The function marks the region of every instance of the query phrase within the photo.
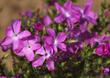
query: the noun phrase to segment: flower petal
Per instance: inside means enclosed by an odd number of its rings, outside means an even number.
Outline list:
[[[93,5],[93,0],[87,0],[86,4],[85,5],[85,9],[86,11],[84,12],[90,11],[92,9]]]
[[[34,59],[34,52],[29,48],[27,49],[26,49],[25,53],[24,53],[28,61],[33,61]]]
[[[80,24],[80,28],[81,32],[85,32],[87,29],[87,25],[85,21],[84,23]]]
[[[47,67],[49,71],[53,71],[55,68],[54,63],[55,62],[51,60],[47,60],[46,64],[46,68]]]
[[[25,38],[30,36],[32,34],[28,31],[26,30],[22,32],[19,34],[19,39]]]
[[[53,43],[54,42],[52,37],[50,36],[46,36],[45,39],[45,43],[49,45],[52,45]]]
[[[71,0],[66,0],[68,1],[64,3],[64,7],[69,10],[71,10],[73,6],[73,4]]]
[[[36,61],[35,60],[32,64],[33,67],[37,67],[42,66],[45,60],[45,57],[43,56],[41,57],[39,57]]]
[[[33,40],[28,40],[28,43],[32,50],[36,50],[40,48],[42,46],[40,44],[36,42],[38,40],[34,39],[31,39]]]
[[[57,46],[58,45],[54,45],[54,47],[53,47],[55,52],[57,52],[58,51]]]
[[[99,56],[103,56],[104,52],[103,49],[103,45],[101,45],[97,47],[95,51],[95,54]]]
[[[47,32],[50,36],[55,37],[56,33],[55,35],[55,30],[53,29],[49,28],[48,27]]]
[[[32,50],[36,50],[40,48],[42,46],[38,43],[31,45]]]
[[[66,40],[67,36],[64,32],[62,32],[58,34],[57,38],[56,38],[58,42],[62,42]]]
[[[13,41],[13,49],[14,51],[18,50],[20,45],[21,45],[19,40],[15,40],[17,41]]]
[[[9,45],[7,46],[2,45],[1,47],[4,52],[5,52],[11,47]]]
[[[49,26],[52,22],[51,18],[49,16],[45,16],[43,20],[43,21],[45,25],[45,26]]]
[[[43,47],[42,47],[36,51],[36,54],[43,55],[45,55],[45,51]]]
[[[6,37],[1,44],[2,45],[7,46],[5,45],[10,45],[12,43],[12,39],[10,37]]]
[[[14,34],[14,33],[11,27],[8,27],[6,30],[6,34],[8,37],[12,37]]]
[[[35,39],[33,40],[36,42],[40,42],[40,37],[38,35],[34,35]]]
[[[92,11],[92,7],[93,3],[92,0],[87,0],[87,2],[84,9],[85,18],[89,21],[94,24],[96,24],[97,14],[93,12]]]
[[[59,48],[63,51],[67,51],[66,46],[64,43],[59,43],[58,45],[58,49]]]
[[[56,23],[60,23],[64,21],[65,19],[65,17],[61,14],[57,16],[54,18],[54,20]]]
[[[91,12],[90,12],[86,14],[86,19],[91,22],[91,23],[96,24],[97,15],[95,13]]]
[[[109,41],[110,40],[110,36],[105,36],[107,35],[103,36],[102,37],[102,41]]]
[[[24,52],[25,52],[24,47],[21,51],[17,50],[13,52],[18,56],[24,56],[25,55]]]
[[[13,28],[14,33],[18,34],[20,32],[21,28],[21,21],[19,20],[15,20],[12,25],[12,30]]]
[[[62,13],[64,10],[64,9],[60,4],[56,3],[55,2],[55,6],[57,10],[58,11]]]

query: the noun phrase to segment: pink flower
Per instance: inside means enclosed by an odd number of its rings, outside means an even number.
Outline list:
[[[83,9],[79,7],[75,7],[76,9],[80,11],[81,15],[81,22],[86,21],[88,21],[94,24],[96,24],[97,16],[97,14],[96,13],[92,11],[93,1],[91,0],[87,0],[87,1]]]
[[[42,46],[38,43],[37,39],[39,38],[35,39],[32,39],[26,40],[22,43],[24,44],[20,46],[22,46],[22,50],[21,48],[20,52],[16,52],[17,55],[20,56],[25,56],[26,57],[28,61],[33,61],[34,59],[34,51],[35,51],[41,47]]]
[[[99,56],[106,57],[110,56],[110,44],[102,44],[98,46],[95,51],[95,54]]]
[[[110,71],[110,70],[107,66],[106,68],[103,68],[103,71],[104,75],[108,75]]]
[[[36,51],[36,54],[40,55],[37,60],[35,60],[32,64],[33,67],[38,67],[43,65],[46,60],[46,67],[47,67],[49,71],[51,71],[55,69],[54,65],[54,61],[52,59],[52,53],[53,53],[51,49],[47,47],[46,48],[42,47]]]
[[[39,22],[40,23],[35,23],[34,27],[35,27],[36,30],[43,30],[43,26],[45,26],[43,24]]]
[[[59,51],[57,49],[57,47],[63,51],[66,51],[66,44],[64,42],[66,39],[67,35],[63,32],[60,32],[56,37],[55,31],[52,29],[48,28],[47,31],[47,32],[49,35],[50,36],[46,36],[45,39],[45,43],[53,48],[55,52]]]
[[[79,21],[80,17],[80,13],[76,10],[75,11],[74,6],[72,2],[73,1],[68,0],[67,1],[64,5],[64,6],[59,5],[61,4],[55,3],[55,6],[57,10],[59,13],[55,18],[56,19],[54,19],[56,23],[60,23],[66,21],[68,25],[69,26]]]
[[[14,51],[18,49],[19,49],[19,48],[22,43],[22,39],[30,36],[32,34],[27,30],[21,31],[21,21],[19,20],[15,20],[12,24],[7,30],[6,36],[2,43],[1,44],[2,48],[3,47],[11,46],[11,44]]]

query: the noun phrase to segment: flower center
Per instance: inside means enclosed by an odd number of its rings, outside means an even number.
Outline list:
[[[48,59],[50,56],[49,52],[46,52],[45,54],[45,58]]]
[[[70,17],[71,16],[69,12],[65,12],[65,16],[68,17]]]
[[[30,44],[29,46],[28,44],[28,48],[31,48]]]
[[[14,40],[18,40],[18,38],[17,34],[14,34],[13,39]]]
[[[58,43],[58,42],[55,38],[54,45],[57,45]]]
[[[83,18],[85,18],[85,15],[83,9],[79,10],[81,11],[82,17]]]

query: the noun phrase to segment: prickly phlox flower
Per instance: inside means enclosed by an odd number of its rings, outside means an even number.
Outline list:
[[[69,36],[67,40],[69,39],[70,40],[68,46],[67,47],[69,52],[73,53],[77,53],[78,51],[84,47],[84,43],[88,41],[90,38],[91,40],[91,36],[90,32],[86,31],[85,32],[81,32],[79,28],[74,28],[72,32],[71,30],[71,34],[70,32]]]
[[[10,45],[12,45],[12,47],[14,51],[18,49],[19,49],[21,42],[22,44],[22,39],[27,37],[31,35],[31,33],[27,30],[21,31],[21,21],[19,20],[15,20],[9,28],[8,28],[6,32],[6,36],[2,43],[1,42],[1,46],[6,47]]]
[[[44,25],[40,22],[36,23],[35,22],[34,28],[37,30],[43,30]]]
[[[66,21],[68,25],[69,26],[70,26],[79,21],[80,17],[80,13],[76,10],[75,11],[74,6],[72,2],[73,1],[67,0],[69,1],[65,2],[64,6],[59,5],[61,4],[55,3],[55,6],[57,10],[59,13],[55,18],[56,19],[54,19],[56,23],[60,23]]]
[[[81,14],[81,21],[86,21],[90,22],[94,24],[96,24],[97,16],[97,14],[96,13],[92,11],[93,1],[91,0],[87,0],[86,4],[85,4],[84,8],[79,8],[79,10]],[[75,8],[78,9],[78,7]]]
[[[81,45],[83,41],[81,41],[81,39],[80,34],[81,34],[79,30],[80,29],[76,30],[78,29],[74,29],[74,31],[69,34],[69,39],[70,39],[69,43],[67,47],[68,52],[76,54],[81,47],[79,46]]]
[[[49,35],[50,36],[46,36],[45,39],[45,43],[53,48],[56,53],[58,51],[57,47],[58,48],[63,51],[66,51],[66,44],[64,43],[67,37],[66,33],[62,32],[58,33],[57,37],[55,31],[56,30],[49,28],[48,27],[47,32]]]
[[[98,33],[94,32],[92,35],[92,36],[88,41],[87,39],[87,43],[91,45],[92,47],[96,45],[96,44],[101,45],[99,44],[104,44],[108,42],[109,42],[110,38],[110,36],[106,34],[100,36]]]
[[[47,46],[46,47],[42,47],[36,51],[36,54],[40,56],[36,59],[38,60],[35,60],[32,64],[33,67],[38,67],[43,65],[45,61],[46,63],[46,67],[49,68],[47,69],[51,71],[55,69],[54,65],[54,61],[52,60],[52,56],[53,54],[52,49]]]
[[[77,6],[73,7],[77,9],[76,10],[80,12],[81,16],[79,22],[80,20],[80,29],[83,33],[84,32],[88,29],[87,28],[89,22],[93,24],[96,24],[97,22],[97,18],[98,18],[96,13],[92,11],[93,1],[91,0],[87,0],[86,4],[85,4],[84,8],[80,8],[79,6],[75,7]]]
[[[22,49],[18,52],[15,53],[19,56],[25,56],[26,57],[28,61],[33,61],[34,59],[34,51],[35,51],[41,47],[41,46],[37,41],[36,39],[29,39],[31,40],[26,40],[22,43],[24,44],[20,46],[22,46]]]
[[[105,57],[109,57],[110,55],[110,44],[109,43],[107,44],[102,44],[97,47],[95,51],[95,54],[99,56]]]
[[[110,70],[107,66],[106,68],[103,68],[103,73],[104,75],[108,75],[110,71]]]

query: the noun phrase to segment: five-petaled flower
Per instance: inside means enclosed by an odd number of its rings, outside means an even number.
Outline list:
[[[56,23],[60,23],[66,21],[68,25],[69,26],[73,26],[73,24],[79,21],[80,17],[80,13],[75,9],[74,10],[74,6],[72,2],[73,1],[68,0],[64,5],[63,8],[60,4],[56,3],[55,2],[55,6],[57,10],[59,13],[55,18],[56,19],[54,19]]]
[[[110,55],[110,44],[102,44],[98,46],[95,51],[95,54],[99,56],[105,57],[109,57]]]
[[[9,28],[7,29],[6,36],[2,43],[1,42],[1,46],[6,47],[10,45],[12,45],[12,47],[14,51],[18,49],[19,49],[20,45],[21,43],[22,45],[22,39],[30,36],[32,34],[27,30],[21,31],[21,21],[19,20],[15,20]]]
[[[55,31],[56,30],[49,28],[48,27],[47,32],[49,35],[50,36],[46,36],[45,39],[45,43],[53,48],[55,52],[59,51],[57,49],[57,47],[63,51],[66,51],[66,44],[64,43],[65,39],[66,41],[67,35],[63,32],[58,33],[57,37]]]
[[[37,39],[29,39],[31,40],[26,40],[22,43],[24,44],[20,46],[22,46],[22,49],[18,52],[15,53],[19,56],[25,56],[26,57],[28,61],[33,61],[34,59],[34,51],[35,51],[41,47],[41,45],[35,40]]]
[[[46,67],[47,67],[49,71],[51,71],[55,69],[54,64],[54,62],[52,58],[53,52],[51,51],[53,51],[50,47],[46,46],[45,48],[43,47],[42,47],[36,51],[36,54],[40,55],[37,60],[35,60],[32,64],[33,67],[38,67],[43,65],[46,60]]]

